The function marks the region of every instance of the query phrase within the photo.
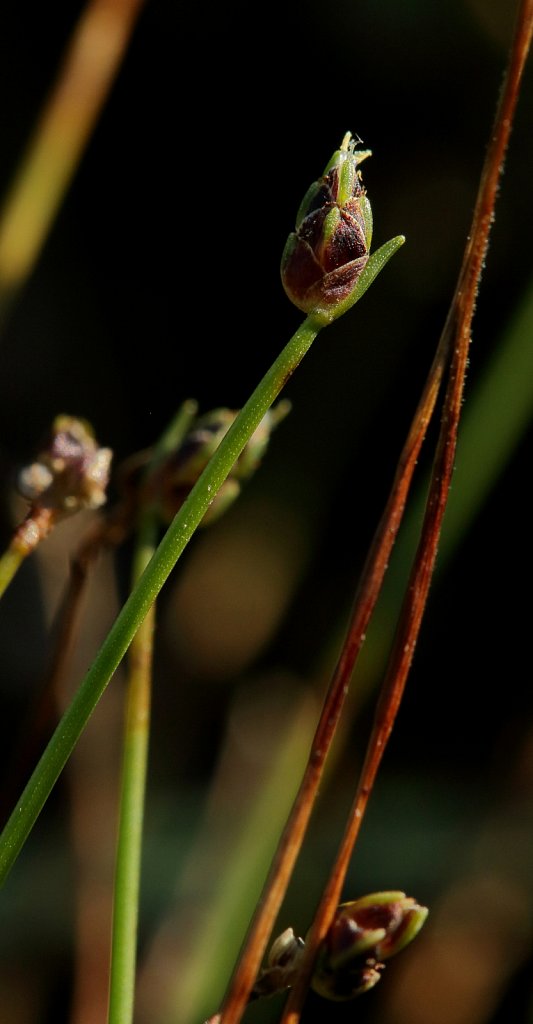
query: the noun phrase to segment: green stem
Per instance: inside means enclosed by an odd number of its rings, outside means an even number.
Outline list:
[[[142,841],[150,724],[155,606],[154,602],[132,640],[129,655],[129,673],[122,770],[122,777],[115,876],[108,1024],[129,1024],[133,1019]],[[152,505],[140,513],[132,572],[132,591],[136,586],[156,550],[159,522],[158,509]],[[196,412],[196,403],[186,401],[154,450],[147,474],[153,471],[167,453],[178,447],[186,433]]]
[[[111,677],[120,663],[141,623],[213,499],[248,440],[311,345],[322,326],[309,316],[298,329],[273,364],[240,412],[174,520],[115,621],[94,662],[51,738],[0,838],[0,883],[4,882],[35,822],[47,798]]]
[[[335,317],[316,310],[300,326],[263,378],[236,418],[175,518],[118,616],[90,669],[50,740],[0,838],[0,885],[4,882],[55,783],[111,677],[121,661],[145,616],[245,445],[323,327]],[[371,256],[350,297],[350,306],[357,302],[390,258],[404,242],[403,236],[398,236],[385,244]],[[349,307],[343,304],[342,312]]]
[[[23,520],[16,529],[6,550],[0,558],[0,597],[2,596],[16,574],[25,558],[35,550],[41,541],[45,539],[55,524],[57,519],[56,511],[51,506],[35,504],[31,506],[29,511]]]
[[[132,641],[129,656],[129,675],[124,744],[114,897],[110,987],[108,1024],[130,1024],[133,1017],[142,837],[150,719],[153,634],[155,619],[155,604],[152,605]],[[133,587],[137,583],[154,552],[157,540],[157,517],[152,509],[141,516],[132,577]]]
[[[19,548],[11,544],[5,551],[0,558],[0,597],[2,596],[16,574],[26,556]]]

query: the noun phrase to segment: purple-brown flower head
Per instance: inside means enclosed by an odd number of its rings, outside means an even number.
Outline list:
[[[66,415],[59,415],[54,421],[46,448],[39,453],[36,461],[22,470],[18,478],[18,490],[35,507],[51,510],[56,518],[73,513],[83,508],[96,509],[105,503],[112,453],[110,449],[98,447],[91,426],[84,420]]]
[[[196,420],[180,446],[156,471],[156,483],[161,514],[164,521],[170,521],[183,503],[237,416],[237,411],[221,408],[211,411]],[[290,411],[290,403],[283,399],[274,407],[268,410],[236,461],[230,473],[219,489],[202,521],[202,525],[208,525],[220,517],[238,496],[241,490],[242,481],[250,477],[259,465],[266,450],[273,430]]]
[[[275,939],[269,952],[266,966],[262,969],[252,992],[252,999],[267,995],[271,995],[292,986],[300,968],[303,953],[305,946],[304,942],[300,937],[296,936],[292,928],[288,928]]]
[[[335,152],[322,177],[310,186],[299,209],[296,221],[296,231],[289,236],[282,256],[281,269],[282,281],[287,295],[296,306],[306,313],[327,313],[333,319],[336,307],[348,300],[368,260],[372,231],[372,217],[370,205],[362,185],[358,164],[370,155],[370,151],[356,151],[352,136],[348,132],[339,150]]]
[[[400,891],[387,891],[370,894],[339,906],[331,926],[319,948],[311,981],[312,988],[319,994],[331,1000],[339,1001],[348,1000],[369,990],[379,981],[385,966],[383,962],[396,954],[414,938],[427,918],[428,910]],[[294,934],[293,928],[287,928],[273,943],[268,956],[266,965],[260,972],[251,995],[252,999],[273,994],[293,985],[301,968],[305,942]]]
[[[334,920],[320,948],[311,985],[317,992],[330,999],[347,1000],[373,987],[380,979],[384,965],[383,961],[395,955],[415,937],[426,919],[428,910],[400,891],[374,893],[339,906]]]

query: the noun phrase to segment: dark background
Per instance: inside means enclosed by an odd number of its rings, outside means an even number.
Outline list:
[[[302,195],[349,129],[374,151],[362,170],[374,215],[374,246],[402,232],[407,242],[357,308],[321,335],[286,390],[294,406],[240,504],[185,554],[182,583],[162,596],[157,660],[141,942],[145,951],[174,892],[176,865],[195,849],[209,783],[225,745],[228,721],[245,693],[264,695],[323,690],[336,656],[355,582],[390,485],[394,467],[439,336],[460,264],[512,29],[512,12],[504,1],[300,3],[184,7],[152,0],[142,12],[122,69],[34,272],[3,324],[0,342],[0,456],[5,483],[2,511],[5,544],[15,519],[10,490],[17,468],[31,458],[53,417],[61,410],[86,417],[118,461],[155,441],[183,398],[195,397],[202,411],[221,405],[239,408],[301,320],[282,290],[277,266]],[[531,951],[531,790],[530,523],[531,429],[522,433],[492,491],[439,569],[406,696],[354,864],[347,898],[376,888],[404,888],[432,907],[453,905],[452,925],[473,919],[473,931],[448,940],[454,955],[488,978],[470,1004],[453,970],[439,989],[440,961],[421,963],[405,993],[396,966],[389,968],[399,1003],[377,992],[348,1007],[310,1000],[306,1020],[448,1022],[531,1021],[531,990],[525,966]],[[67,839],[68,790],[60,783],[6,889],[2,983],[12,1024],[71,1020],[74,898]],[[476,313],[466,404],[532,281],[530,253],[533,79],[527,70]],[[1,184],[6,192],[81,6],[6,6],[0,16]],[[43,676],[51,615],[67,565],[58,532],[49,558],[26,564],[2,603],[2,750],[9,775],[19,727]],[[372,692],[390,637],[393,596],[382,611],[386,637],[373,636],[357,716],[323,798],[283,922],[305,931],[335,851],[371,718]],[[111,568],[92,604],[114,615]],[[129,547],[115,563],[119,597],[126,596]],[[250,1011],[250,1020],[277,1020],[276,1000]],[[39,992],[30,1008],[15,993],[18,978]],[[232,855],[230,828],[225,855],[213,869],[216,878]],[[210,882],[191,899],[201,907],[210,900]],[[239,811],[239,788],[228,802]],[[266,745],[276,746],[276,725]]]

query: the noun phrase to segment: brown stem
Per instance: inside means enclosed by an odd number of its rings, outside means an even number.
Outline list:
[[[324,764],[338,724],[355,663],[363,642],[368,623],[378,597],[391,552],[401,521],[413,473],[428,424],[434,408],[445,366],[445,352],[438,351],[401,455],[390,495],[367,557],[358,588],[345,641],[326,696],[301,784],[278,846],[262,895],[254,914],[241,956],[228,990],[222,1012],[222,1024],[238,1024],[257,975],[265,949],[303,841],[323,773]]]
[[[32,553],[48,535],[56,524],[57,518],[57,512],[53,508],[36,505],[31,507],[23,522],[17,527],[11,542],[11,547],[21,553],[24,558]]]
[[[435,561],[438,542],[452,474],[475,301],[487,248],[499,182],[533,27],[533,0],[524,0],[520,8],[507,71],[480,183],[471,232],[450,311],[443,334],[445,340],[452,329],[453,349],[448,383],[424,522],[393,647],[379,698],[372,730],[355,798],[337,858],[306,942],[306,952],[299,977],[289,997],[281,1024],[295,1024],[300,1019],[301,1009],[310,980],[318,947],[328,930],[340,899],[345,876],[371,790],[400,704],[420,627]]]

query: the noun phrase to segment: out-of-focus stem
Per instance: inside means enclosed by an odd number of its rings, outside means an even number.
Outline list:
[[[130,646],[128,692],[124,743],[114,901],[109,1012],[108,1017],[109,1024],[129,1024],[133,1017],[143,818],[149,736],[155,605],[153,603]],[[153,554],[156,545],[158,521],[156,512],[152,509],[142,513],[135,554],[132,578],[133,586],[137,582]]]
[[[54,510],[46,507],[30,509],[30,511],[25,519],[17,528],[8,547],[0,558],[0,598],[13,579],[25,558],[29,555],[48,534],[53,527],[56,518]]]
[[[126,49],[143,0],[92,0],[82,13],[72,36],[55,84],[16,173],[0,214],[0,317],[33,268],[58,209],[68,188],[113,82]]]
[[[0,558],[0,596],[2,596],[16,574],[26,556],[17,546],[10,545]]]
[[[108,1024],[129,1024],[133,1020],[143,823],[149,740],[155,613],[154,601],[133,639],[129,653],[129,676],[125,727],[114,896],[109,1009]],[[132,574],[132,589],[136,586],[156,550],[159,528],[158,507],[152,503],[140,511]],[[196,402],[185,402],[156,447],[147,470],[148,475],[166,454],[181,443],[196,412]]]

